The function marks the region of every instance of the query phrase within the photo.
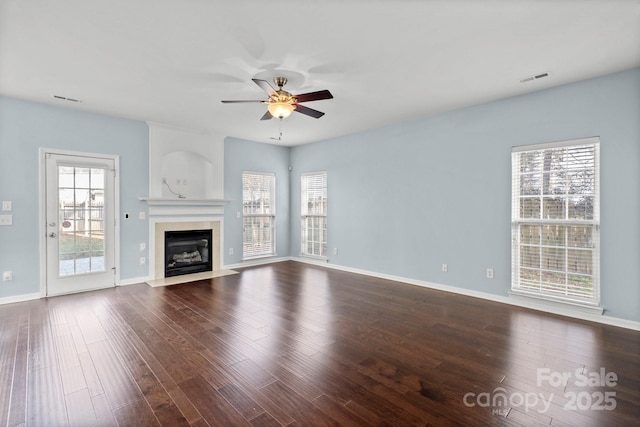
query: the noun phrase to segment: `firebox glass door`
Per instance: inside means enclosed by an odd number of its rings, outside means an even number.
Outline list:
[[[55,295],[114,286],[114,205],[113,201],[114,179],[114,160],[110,159],[49,154],[46,160],[47,188],[47,295]]]

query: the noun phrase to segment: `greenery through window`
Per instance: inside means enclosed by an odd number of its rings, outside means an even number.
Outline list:
[[[243,259],[275,255],[275,175],[270,173],[246,172],[242,175],[243,191]]]
[[[519,292],[556,299],[599,306],[599,185],[598,181],[599,143],[597,137],[572,142],[514,148],[512,152],[512,241],[512,290]]]
[[[326,257],[327,245],[327,176],[326,172],[319,172],[315,173],[309,173],[301,175],[301,198],[302,204],[301,208],[302,218],[301,232],[302,238],[301,251],[302,255],[320,257]]]

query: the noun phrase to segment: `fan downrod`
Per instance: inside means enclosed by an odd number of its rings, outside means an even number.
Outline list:
[[[281,91],[282,89],[282,87],[288,82],[287,78],[283,77],[275,77],[274,79],[274,83],[278,86]]]

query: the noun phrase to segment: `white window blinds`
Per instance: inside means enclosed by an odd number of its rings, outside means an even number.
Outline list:
[[[301,174],[301,209],[302,217],[301,234],[302,240],[301,251],[302,255],[322,257],[326,257],[327,241],[327,176],[326,172]]]
[[[589,138],[580,140],[535,146],[514,147],[512,151],[512,290],[548,298],[599,306],[600,298],[599,275],[599,138]]]
[[[243,191],[243,259],[275,255],[275,175],[270,173],[245,172],[242,177]]]

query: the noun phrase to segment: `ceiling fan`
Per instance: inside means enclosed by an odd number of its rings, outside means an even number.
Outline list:
[[[222,103],[235,103],[260,102],[267,105],[267,112],[262,116],[261,120],[269,120],[274,117],[282,119],[287,117],[294,111],[298,112],[317,119],[323,116],[325,113],[319,111],[299,104],[299,103],[333,98],[333,96],[328,90],[324,90],[296,95],[293,95],[282,88],[287,82],[287,78],[283,77],[275,77],[274,82],[278,87],[277,91],[267,80],[256,79],[252,79],[260,88],[266,92],[269,97],[267,100],[223,100]]]

